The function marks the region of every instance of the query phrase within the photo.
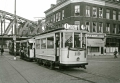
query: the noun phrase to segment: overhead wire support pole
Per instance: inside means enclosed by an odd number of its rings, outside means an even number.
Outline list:
[[[14,32],[13,38],[14,44],[14,60],[16,60],[16,22],[17,24],[16,15],[16,0],[15,0],[14,5],[14,30],[13,28]]]
[[[2,42],[1,40],[2,44],[1,42],[1,48],[3,48],[3,30],[2,23],[3,23],[1,19],[1,30]]]

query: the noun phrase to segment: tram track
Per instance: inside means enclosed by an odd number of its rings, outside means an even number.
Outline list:
[[[85,78],[80,77],[73,75],[72,75],[68,73],[66,73],[61,70],[56,69],[55,71],[56,71],[65,75],[75,78],[75,79],[85,81],[91,83],[96,83],[96,82],[89,80]]]
[[[81,80],[86,81],[90,83],[97,83],[97,82],[87,79],[88,78],[92,78],[93,77],[87,77],[87,78],[76,76],[77,75],[73,75],[69,73],[67,73],[63,70],[60,70],[56,69],[55,71],[59,72],[65,75],[76,78],[77,80]],[[120,79],[119,79],[112,77],[104,75],[97,74],[89,72],[84,72],[84,74],[87,74],[92,75],[96,77],[100,77],[111,80],[115,80],[120,81]]]

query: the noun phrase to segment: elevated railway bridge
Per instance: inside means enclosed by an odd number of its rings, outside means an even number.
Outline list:
[[[17,15],[16,14],[16,18],[15,15],[5,11],[1,10],[0,11],[0,48],[2,43],[3,46],[3,42],[8,41],[6,40],[11,40],[13,39],[13,35],[15,34],[17,35],[16,38],[18,40],[29,38],[29,37],[34,35],[40,32],[39,30],[41,30],[41,24],[37,22],[29,20],[25,18],[21,17]],[[14,24],[15,26],[15,18],[16,20],[16,30],[13,29],[15,29]]]

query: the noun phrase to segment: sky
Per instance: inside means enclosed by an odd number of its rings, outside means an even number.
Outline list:
[[[44,17],[45,17],[44,11],[45,11],[50,8],[51,4],[56,4],[56,0],[16,0],[16,16],[17,15],[27,19],[35,21],[36,19],[37,21],[37,17],[41,17],[39,18]],[[14,14],[14,2],[15,0],[0,0],[0,10],[1,10]]]

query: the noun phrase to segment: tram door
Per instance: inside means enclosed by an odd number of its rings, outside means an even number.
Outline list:
[[[55,51],[56,61],[59,61],[60,49],[60,33],[55,33]]]

